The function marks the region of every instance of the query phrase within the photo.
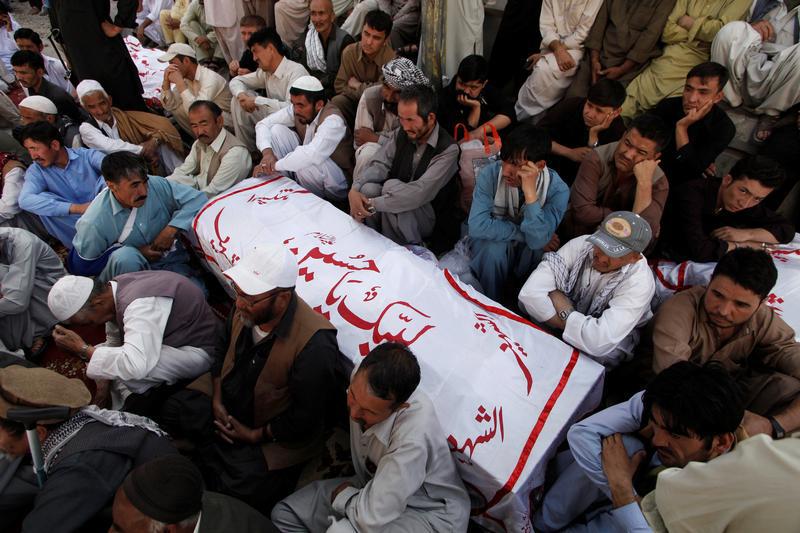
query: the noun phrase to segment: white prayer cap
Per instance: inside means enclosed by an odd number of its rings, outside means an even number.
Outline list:
[[[166,63],[178,55],[190,57],[196,59],[196,54],[192,47],[184,43],[174,43],[169,46],[166,52],[158,57],[158,61]]]
[[[287,247],[281,244],[260,244],[255,247],[234,266],[226,270],[223,274],[237,285],[240,291],[250,296],[263,294],[276,288],[287,288],[295,286],[298,273],[298,267],[295,257]]]
[[[43,96],[37,95],[33,95],[25,98],[19,103],[19,107],[23,107],[47,114],[55,115],[59,114],[57,108],[51,100]]]
[[[91,278],[80,276],[67,275],[58,280],[52,287],[48,295],[48,306],[53,315],[59,322],[63,322],[73,317],[84,305],[88,300],[95,284]]]
[[[79,99],[81,99],[87,94],[94,92],[101,92],[107,95],[107,93],[101,84],[95,80],[86,79],[80,82],[76,88],[76,91]]]
[[[323,85],[321,83],[318,79],[310,75],[306,75],[299,78],[292,83],[291,88],[311,92],[320,92],[324,91]]]

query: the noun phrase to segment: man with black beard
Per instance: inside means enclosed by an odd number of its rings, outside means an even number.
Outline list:
[[[382,66],[383,82],[367,88],[362,95],[357,107],[354,130],[355,158],[354,179],[358,178],[380,148],[390,137],[391,133],[399,127],[397,108],[400,92],[405,89],[420,85],[430,86],[430,81],[414,63],[405,57],[396,57]]]
[[[267,515],[275,503],[293,491],[305,462],[321,450],[326,422],[332,418],[334,408],[339,405],[343,414],[348,369],[341,367],[334,326],[308,306],[294,291],[298,268],[294,255],[282,244],[259,245],[223,274],[232,281],[237,299],[210,373],[203,376],[173,402],[171,414],[164,424],[174,436],[186,438],[197,444],[197,456],[210,490],[232,495]]]

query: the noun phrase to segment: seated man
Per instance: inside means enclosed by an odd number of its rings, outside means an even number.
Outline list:
[[[420,27],[421,5],[420,0],[391,0],[387,1],[369,0],[360,0],[355,5],[341,27],[351,35],[361,35],[366,15],[373,10],[380,9],[388,13],[392,18],[392,29],[390,37],[390,42],[393,49],[397,50],[406,45],[418,42]]]
[[[796,2],[778,0],[774,2],[753,1],[748,21],[736,21],[726,24],[715,36],[711,49],[711,59],[727,67],[732,79],[724,88],[725,98],[734,108],[744,104],[762,117],[754,133],[754,141],[759,142],[766,140],[780,115],[800,102],[800,92],[796,91],[800,83],[800,35],[797,29],[797,19],[800,7]]]
[[[282,532],[322,532],[330,525],[329,531],[405,531],[424,532],[467,531],[470,503],[431,401],[419,387],[421,371],[416,358],[407,347],[394,343],[385,343],[373,349],[363,360],[351,380],[347,398],[350,415],[350,438],[355,477],[330,479],[311,483],[276,505],[272,512],[272,520]]]
[[[562,339],[608,368],[612,368],[631,357],[639,338],[638,327],[647,323],[652,316],[650,303],[655,291],[655,284],[652,273],[642,252],[646,249],[652,238],[651,229],[645,219],[631,212],[614,212],[609,214],[594,234],[573,239],[556,252],[545,253],[541,262],[524,285],[519,295],[520,306],[536,321],[563,332]]]
[[[13,517],[23,518],[22,532],[50,531],[57,533],[92,530],[88,523],[106,507],[134,465],[165,455],[177,453],[163,431],[152,421],[142,417],[101,409],[89,404],[93,396],[80,379],[69,379],[51,370],[13,365],[0,370],[0,450],[14,460],[6,472],[10,477],[0,490],[0,521],[6,531],[15,531]],[[46,480],[40,490],[30,472],[30,447],[23,424],[10,419],[13,408],[46,407],[68,407],[70,415],[66,420],[42,420],[36,427],[36,432],[47,453],[45,465]]]
[[[355,168],[353,174],[356,179],[378,150],[388,139],[391,132],[399,126],[397,114],[397,105],[401,90],[420,85],[430,86],[430,82],[413,62],[403,57],[398,57],[389,61],[382,67],[383,83],[366,88],[359,101],[356,114],[354,130],[355,154]]]
[[[26,166],[15,154],[8,152],[0,152],[0,227],[22,228],[29,231],[45,241],[54,241],[52,236],[47,233],[37,215],[22,210],[19,205],[19,197],[25,178]]]
[[[650,531],[645,527],[664,528],[668,531],[791,531],[800,521],[800,510],[793,491],[800,473],[800,442],[795,438],[774,440],[764,435],[758,435],[737,443],[733,450],[709,462],[691,462],[682,469],[673,467],[659,473],[656,488],[641,501],[641,513],[637,512],[639,506],[629,506],[631,512],[623,511],[624,524],[617,523],[617,530],[638,531]],[[631,498],[615,497],[615,491],[621,497],[628,485],[625,481],[630,475],[626,449],[617,443],[603,447],[603,466],[609,473],[612,500],[624,508]],[[745,478],[748,483],[740,483]]]
[[[622,115],[626,120],[652,108],[666,98],[679,94],[687,74],[692,68],[709,60],[711,44],[717,32],[727,23],[744,19],[752,0],[706,0],[702,2],[686,1],[677,1],[668,16],[660,39],[664,44],[662,53],[657,57],[629,83],[626,90],[628,95],[623,106]]]
[[[686,362],[681,362],[658,376],[641,392],[636,393],[629,400],[601,411],[573,425],[568,432],[570,451],[560,466],[561,471],[546,495],[533,521],[537,531],[624,531],[649,531],[649,528],[638,529],[628,526],[641,518],[637,500],[653,489],[656,477],[653,473],[664,467],[683,468],[692,463],[705,463],[732,450],[740,438],[747,437],[738,429],[744,413],[741,395],[734,381],[717,365],[699,366]],[[645,471],[637,475],[639,465],[646,465]],[[582,519],[589,518],[588,524],[581,523]]]
[[[45,68],[45,79],[59,87],[69,94],[74,94],[75,89],[66,73],[63,63],[58,59],[43,54],[44,46],[39,34],[30,28],[20,28],[14,34],[14,39],[17,46],[20,50],[28,50],[40,54],[44,60]]]
[[[777,271],[771,257],[762,251],[739,248],[728,253],[718,263],[707,288],[699,286],[677,293],[661,306],[652,323],[652,368],[657,374],[678,361],[687,360],[700,364],[713,360],[721,362],[745,392],[745,406],[749,413],[742,424],[749,434],[766,433],[778,438],[800,428],[800,345],[795,340],[795,333],[766,302],[777,279]]]
[[[81,146],[79,129],[79,125],[74,123],[67,115],[60,115],[56,105],[46,97],[36,95],[24,98],[19,104],[19,110],[22,127],[35,122],[45,121],[55,126],[58,130],[64,140],[65,146],[76,148]],[[15,130],[16,135],[22,130]]]
[[[319,197],[331,200],[341,200],[346,196],[352,173],[353,144],[349,129],[339,109],[327,101],[321,81],[311,76],[304,76],[294,81],[289,89],[291,105],[268,116],[256,125],[257,146],[262,153],[262,159],[255,171],[256,176],[278,171],[291,173],[298,183]]]
[[[517,118],[521,120],[535,119],[562,99],[577,72],[577,65],[585,55],[584,42],[599,10],[603,0],[556,0],[542,3],[539,25],[542,37],[540,50],[529,57],[525,66],[532,71],[520,89],[515,107]]]
[[[626,85],[655,57],[661,54],[660,38],[668,16],[675,4],[675,0],[651,0],[639,2],[631,2],[627,0],[604,0],[584,43],[587,52],[579,64],[577,73],[566,93],[566,98],[585,97],[590,87],[602,79],[615,80]]]
[[[210,372],[180,394],[180,408],[174,409],[174,420],[164,420],[172,434],[195,441],[207,478],[208,488],[239,498],[263,513],[268,513],[275,503],[293,491],[305,462],[320,452],[324,442],[324,429],[336,406],[343,410],[346,378],[336,340],[336,330],[328,321],[309,307],[294,291],[299,269],[294,256],[283,244],[266,244],[251,250],[233,267],[223,273],[232,281],[237,303],[229,316],[225,333],[220,337],[218,356]]]
[[[26,50],[20,50],[12,55],[11,62],[15,77],[23,88],[27,96],[36,95],[46,97],[56,105],[60,114],[65,115],[77,123],[83,120],[83,115],[72,96],[59,86],[45,79],[45,66],[43,57],[39,53]]]
[[[625,126],[619,115],[625,96],[625,88],[618,82],[604,77],[590,88],[586,98],[576,97],[566,98],[550,109],[538,123],[539,126],[548,130],[552,137],[552,151],[551,166],[556,169],[567,183],[572,184],[582,161],[591,153],[593,148],[620,140],[625,132]]]
[[[391,16],[381,11],[375,10],[367,14],[362,32],[359,41],[346,47],[342,53],[341,64],[335,79],[334,88],[337,95],[331,100],[343,113],[349,126],[353,126],[358,102],[365,89],[381,79],[383,65],[396,56],[389,43],[388,38],[392,28]]]
[[[246,146],[224,127],[223,112],[213,101],[196,100],[189,108],[188,120],[196,140],[184,163],[176,169],[167,179],[193,187],[205,193],[209,198],[227,190],[251,174],[252,160]]]
[[[172,4],[172,0],[140,0],[139,4],[142,8],[137,12],[136,21],[137,26],[135,34],[142,46],[165,47],[165,42],[160,23],[160,14],[163,9],[167,9]]]
[[[71,249],[77,220],[86,210],[91,202],[105,186],[101,171],[101,164],[105,156],[101,151],[82,148],[73,149],[64,147],[62,138],[55,126],[45,122],[38,122],[27,126],[22,131],[21,140],[34,161],[27,171],[19,197],[19,206],[24,210],[38,215],[47,232],[61,242],[67,249]]]
[[[468,223],[472,260],[470,264],[487,296],[499,302],[510,274],[521,280],[526,279],[540,259],[542,252],[550,242],[566,210],[569,197],[569,189],[556,172],[548,168],[545,159],[549,156],[550,140],[545,130],[522,124],[504,142],[500,153],[501,161],[494,162],[483,168],[477,178]]]
[[[174,43],[186,43],[187,39],[180,30],[180,23],[190,4],[190,0],[175,0],[170,8],[161,10],[159,16],[159,21],[164,38],[164,42],[168,46]]]
[[[214,358],[216,343],[222,332],[221,323],[208,304],[202,291],[185,276],[169,271],[141,271],[121,275],[107,282],[71,275],[62,278],[54,284],[48,296],[48,307],[59,322],[75,326],[99,326],[105,324],[106,336],[105,342],[92,347],[75,332],[61,325],[54,327],[53,337],[58,347],[86,361],[86,376],[97,381],[99,398],[104,401],[111,385],[111,407],[146,415],[159,413],[165,396],[208,370]]]
[[[258,66],[250,49],[247,44],[251,36],[256,32],[267,26],[265,19],[259,15],[245,15],[240,21],[239,27],[240,29],[240,35],[244,45],[244,50],[240,60],[232,60],[229,64],[229,72],[231,79],[237,76],[242,76],[256,71]]]
[[[484,127],[494,126],[496,130],[501,131],[513,123],[516,119],[512,103],[503,96],[501,92],[488,83],[488,63],[484,57],[479,55],[469,55],[460,62],[456,75],[452,82],[439,92],[439,108],[438,119],[440,124],[445,130],[454,134],[457,125],[463,125],[471,138],[484,140]]]
[[[303,66],[285,57],[283,53],[283,44],[273,28],[264,28],[251,36],[247,44],[259,66],[257,71],[233,78],[230,83],[230,90],[233,96],[231,103],[231,110],[236,137],[246,144],[251,152],[256,152],[255,126],[258,122],[273,113],[290,105],[289,88],[298,78],[309,75]],[[256,95],[256,90],[265,90],[265,96]]]
[[[105,157],[101,168],[108,187],[98,195],[77,223],[73,252],[68,259],[69,270],[75,274],[98,276],[102,282],[121,274],[143,270],[169,270],[191,277],[193,272],[189,264],[189,256],[178,236],[178,231],[189,231],[194,217],[206,202],[206,197],[200,192],[185,185],[171,182],[159,176],[148,176],[144,162],[141,158],[128,152],[118,152]]]
[[[735,136],[736,129],[733,123],[724,111],[717,106],[723,97],[723,87],[727,85],[728,75],[727,69],[716,63],[708,62],[696,66],[689,71],[681,97],[668,98],[658,103],[652,112],[662,119],[671,131],[669,142],[665,144],[662,152],[661,165],[670,183],[679,183],[715,174],[714,167],[710,167]]]
[[[133,469],[116,492],[112,509],[113,523],[112,531],[116,533],[134,533],[150,531],[161,528],[176,532],[219,533],[226,531],[241,533],[279,533],[270,521],[251,507],[232,497],[205,490],[202,474],[188,458],[177,454],[172,454],[155,459]]]
[[[453,138],[438,125],[436,114],[436,95],[430,86],[417,86],[402,91],[399,97],[398,112],[400,127],[393,131],[358,179],[354,181],[348,196],[351,216],[360,222],[366,222],[380,231],[387,237],[400,244],[419,244],[432,235],[437,216],[432,203],[437,196],[454,177],[458,167],[459,149]]]
[[[220,60],[224,58],[215,33],[214,27],[207,23],[203,0],[192,0],[187,9],[180,22],[179,29],[195,52],[196,58],[199,62],[205,62],[211,60]]]
[[[665,223],[660,247],[664,256],[678,262],[686,260],[701,262],[716,262],[728,251],[741,247],[761,249],[776,243],[789,243],[794,238],[795,230],[790,222],[762,204],[763,200],[782,183],[785,177],[782,167],[776,162],[763,156],[747,156],[737,162],[729,173],[722,178],[696,179],[677,187],[664,217]]]
[[[212,101],[222,110],[225,123],[232,127],[232,119],[230,115],[231,95],[225,79],[214,71],[197,63],[195,53],[188,44],[177,43],[170,46],[166,53],[160,56],[158,61],[170,63],[165,70],[162,85],[162,99],[165,109],[169,111],[178,123],[185,131],[190,132],[188,113],[190,106],[196,101]]]
[[[343,51],[346,47],[355,42],[352,36],[335,24],[336,18],[334,13],[332,0],[310,0],[309,5],[311,23],[305,33],[293,44],[291,52],[292,59],[303,65],[310,74],[318,78],[322,83],[328,98],[334,95],[334,81],[338,72]]]
[[[82,106],[90,115],[90,119],[80,125],[81,138],[84,145],[107,154],[123,151],[132,152],[145,158],[155,174],[170,173],[183,162],[183,147],[180,135],[169,119],[149,112],[133,111],[124,111],[113,106],[112,99],[99,83],[93,80],[83,80],[78,84],[77,93]]]
[[[275,2],[274,7],[274,18],[276,30],[283,42],[288,43],[293,43],[298,40],[308,26],[310,14],[309,13],[309,0],[280,0],[284,3]],[[345,15],[353,8],[354,0],[334,0],[333,4],[334,8],[334,13],[337,18]]]
[[[66,273],[59,258],[47,244],[33,234],[23,229],[4,227],[0,227],[0,352],[17,352],[21,349],[29,352],[34,360],[46,346],[46,338],[57,321],[47,307],[47,296],[53,284]]]
[[[582,162],[571,190],[570,205],[559,232],[562,239],[569,239],[592,232],[609,213],[616,210],[628,210],[640,215],[646,220],[656,239],[659,235],[662,215],[669,191],[669,183],[659,165],[662,148],[667,141],[667,134],[663,121],[653,115],[645,114],[634,119],[620,141],[595,148]]]

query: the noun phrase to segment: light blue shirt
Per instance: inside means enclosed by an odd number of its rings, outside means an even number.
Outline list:
[[[70,249],[75,232],[75,225],[80,215],[70,213],[70,205],[91,202],[106,186],[100,170],[105,154],[96,150],[81,148],[74,149],[66,148],[68,159],[66,167],[62,168],[54,164],[45,168],[34,162],[27,170],[18,201],[21,209],[39,215],[43,224],[48,232]]]
[[[185,231],[190,229],[194,217],[207,201],[206,194],[188,186],[168,180],[159,176],[149,176],[147,198],[144,204],[138,208],[131,233],[122,244],[138,248],[151,243],[159,233],[168,225]],[[73,242],[76,252],[83,258],[89,260],[98,258],[118,240],[132,210],[122,206],[116,199],[110,189],[106,189],[98,195],[78,222],[76,227],[77,231]]]
[[[521,193],[521,210],[523,214],[521,223],[501,218],[496,218],[493,214],[494,203],[500,169],[502,162],[497,161],[481,169],[477,177],[468,223],[470,237],[474,239],[483,239],[497,241],[511,241],[524,242],[532,250],[540,250],[548,243],[565,214],[570,194],[569,189],[555,170],[550,169],[550,183],[543,206],[541,199],[531,204],[525,204]]]

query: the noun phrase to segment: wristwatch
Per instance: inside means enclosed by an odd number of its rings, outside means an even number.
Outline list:
[[[559,318],[565,322],[569,316],[574,310],[575,309],[566,309],[564,310],[560,310],[558,314]]]
[[[771,416],[767,417],[770,422],[772,426],[773,433],[772,435],[773,439],[781,439],[785,437],[785,430],[775,418]]]

